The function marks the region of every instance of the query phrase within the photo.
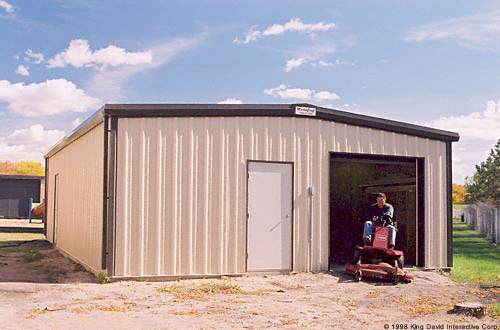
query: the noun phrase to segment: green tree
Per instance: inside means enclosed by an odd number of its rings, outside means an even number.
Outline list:
[[[485,161],[476,166],[476,171],[472,177],[467,177],[466,188],[468,195],[465,202],[475,202],[480,201],[488,203],[498,207],[500,206],[500,138]]]

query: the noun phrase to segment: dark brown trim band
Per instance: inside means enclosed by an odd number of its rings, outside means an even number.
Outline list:
[[[0,174],[0,180],[8,179],[9,180],[41,180],[45,177],[43,176],[37,176],[19,175],[8,175]]]
[[[447,267],[453,267],[453,211],[452,186],[452,147],[451,142],[446,142],[446,183],[447,187],[446,191],[447,203]]]
[[[107,224],[107,270],[108,276],[114,276],[115,252],[115,232],[116,196],[116,167],[117,163],[116,159],[117,151],[116,153],[117,140],[118,118],[114,117],[110,117],[110,123],[109,138],[108,142],[109,146],[108,164],[109,168],[108,183],[108,191],[109,197],[108,201]]]
[[[421,267],[425,267],[425,188],[425,158],[417,158],[417,187],[418,195],[417,193],[418,230],[418,237],[417,266]]]
[[[48,189],[49,179],[48,160],[49,159],[45,158],[45,173],[44,194],[44,201],[43,199],[44,207],[43,222],[44,224],[43,233],[46,238],[47,238],[47,222],[48,202]]]
[[[101,263],[101,268],[106,270],[107,264],[107,243],[108,239],[107,235],[108,215],[108,200],[109,196],[108,189],[108,169],[109,171],[108,162],[108,125],[109,117],[105,115],[104,120],[104,130],[103,149],[104,153],[103,158],[103,193],[102,228],[102,240]]]

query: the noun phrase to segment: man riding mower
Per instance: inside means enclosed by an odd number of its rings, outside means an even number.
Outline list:
[[[414,278],[411,273],[403,271],[404,261],[404,255],[402,251],[394,249],[395,245],[396,229],[396,222],[393,218],[393,207],[389,204],[385,203],[385,194],[379,193],[377,196],[377,204],[372,205],[367,212],[367,220],[364,226],[363,240],[364,246],[356,246],[353,263],[346,265],[346,271],[354,275],[354,279],[357,283],[362,277],[368,277],[387,280],[396,285],[400,282],[409,283]]]

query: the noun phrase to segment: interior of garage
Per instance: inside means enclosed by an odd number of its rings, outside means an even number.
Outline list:
[[[423,206],[423,194],[423,180],[420,179],[423,173],[418,173],[424,166],[419,166],[420,160],[415,158],[360,155],[332,153],[330,163],[330,264],[343,264],[352,260],[355,246],[362,244],[362,233],[367,208],[376,202],[376,194],[383,191],[387,196],[387,203],[393,205],[397,222],[396,248],[405,252],[405,265],[415,265],[423,263],[423,260],[418,260],[418,255],[424,255],[418,251],[419,240],[422,244],[423,234],[419,239],[418,235],[423,233],[423,229],[419,227],[419,222],[423,226],[423,213],[419,219],[419,208]]]

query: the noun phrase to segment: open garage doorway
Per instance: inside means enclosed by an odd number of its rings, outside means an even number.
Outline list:
[[[355,246],[362,244],[362,232],[367,208],[376,202],[376,194],[383,191],[387,196],[387,202],[394,207],[398,230],[396,240],[396,248],[405,252],[405,266],[417,265],[424,266],[424,158],[370,155],[343,153],[330,153],[330,264],[343,264],[352,260]]]

